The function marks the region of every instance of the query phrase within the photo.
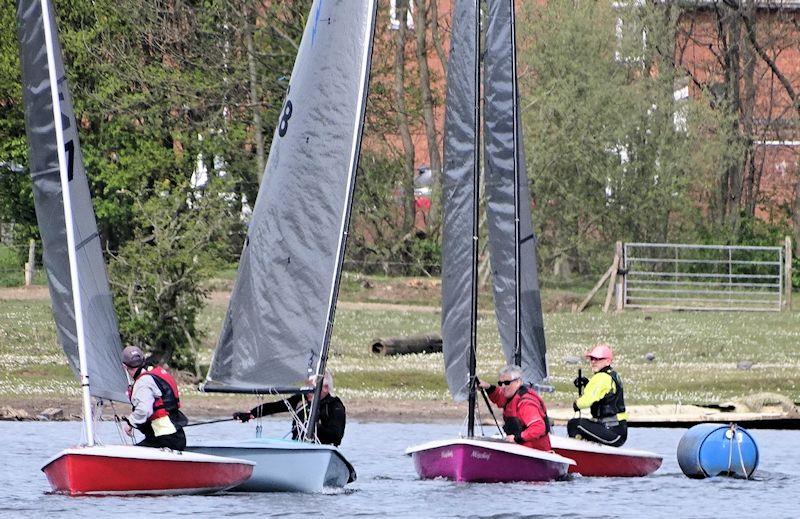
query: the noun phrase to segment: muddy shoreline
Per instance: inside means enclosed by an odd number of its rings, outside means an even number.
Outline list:
[[[414,400],[405,401],[395,400],[388,401],[376,399],[348,399],[344,402],[347,409],[348,419],[361,422],[416,423],[448,423],[464,421],[467,413],[467,402],[457,403],[450,401]],[[183,395],[183,410],[192,422],[210,420],[230,417],[233,412],[247,410],[258,403],[254,398],[240,395],[198,395]],[[27,396],[22,398],[13,398],[3,395],[0,399],[0,416],[3,409],[11,409],[24,412],[25,417],[1,416],[0,420],[49,420],[42,415],[49,409],[60,409],[64,415],[58,420],[81,420],[81,407],[79,399],[71,398],[66,400],[50,397]],[[129,407],[125,405],[115,404],[116,411],[120,414],[128,412]],[[562,406],[555,404],[547,407],[554,410],[561,410]],[[481,407],[484,417],[491,422],[491,417]],[[110,407],[103,412],[109,416],[113,414]],[[496,416],[500,419],[501,412],[495,409]]]
[[[421,423],[462,421],[466,415],[466,405],[447,401],[383,401],[375,399],[354,399],[345,401],[349,419],[361,422],[398,422]],[[66,400],[50,397],[41,397],[29,396],[21,398],[6,397],[0,397],[0,409],[6,410],[6,417],[0,410],[0,420],[48,420],[42,416],[47,410],[58,409],[64,413],[60,420],[80,420],[81,408],[79,399],[70,398]],[[255,399],[239,395],[187,395],[182,398],[184,411],[192,422],[230,417],[233,412],[248,410],[259,402]],[[125,405],[115,404],[116,413],[129,413],[129,407]],[[104,413],[110,416],[113,412],[109,406]],[[15,412],[9,414],[10,409]]]

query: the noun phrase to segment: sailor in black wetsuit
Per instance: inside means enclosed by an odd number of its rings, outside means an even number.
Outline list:
[[[575,411],[590,409],[592,419],[582,418],[575,418],[568,421],[567,428],[569,436],[611,446],[618,447],[624,444],[627,438],[627,415],[625,407],[623,387],[621,379],[611,366],[613,355],[610,347],[605,344],[598,344],[585,356],[590,360],[591,368],[594,374],[590,380],[584,379],[575,379],[575,385],[580,387],[585,386],[583,394],[572,404]]]
[[[320,402],[316,427],[316,435],[320,443],[337,446],[341,443],[344,434],[346,422],[346,408],[339,398],[331,394],[333,386],[333,378],[330,372],[326,371],[323,379],[323,383],[320,395]],[[261,404],[246,412],[235,412],[232,418],[245,422],[253,418],[257,418],[283,412],[289,412],[291,407],[302,422],[307,421],[310,410],[310,402],[313,397],[313,393],[307,393],[305,401],[300,393],[292,396],[284,401],[283,400]],[[292,439],[301,439],[302,432],[297,422],[293,420],[292,429]],[[309,383],[313,385],[313,376]]]

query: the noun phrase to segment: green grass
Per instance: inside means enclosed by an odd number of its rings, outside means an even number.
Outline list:
[[[613,344],[617,358],[615,364],[626,383],[626,399],[629,404],[688,403],[718,402],[758,392],[776,392],[800,402],[800,313],[647,313],[632,311],[617,315],[592,311],[581,314],[548,313],[545,317],[550,375],[557,392],[546,396],[548,403],[572,401],[576,392],[571,383],[579,367],[565,363],[567,356],[582,354],[594,341],[602,340]],[[380,310],[338,309],[329,365],[336,373],[337,390],[344,398],[448,399],[441,354],[382,357],[367,352],[373,338],[439,330],[439,314]],[[77,395],[78,388],[58,347],[48,301],[0,301],[0,403],[29,395],[58,396]],[[493,381],[503,363],[494,318],[486,317],[479,320],[479,375]],[[226,309],[222,303],[208,306],[201,315],[200,326],[208,333],[203,345],[203,363],[208,363]],[[751,370],[737,370],[737,361],[748,360],[754,363]],[[648,362],[643,356],[648,352],[656,353],[656,361]]]
[[[23,286],[25,281],[24,267],[20,263],[19,256],[9,247],[0,243],[0,287],[14,287]],[[39,285],[46,283],[46,277],[41,268],[38,268],[33,279],[33,283]]]

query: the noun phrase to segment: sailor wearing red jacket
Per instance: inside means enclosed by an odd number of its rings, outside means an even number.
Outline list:
[[[133,408],[131,414],[124,418],[125,424],[124,429],[128,435],[133,436],[133,427],[144,433],[145,439],[136,444],[140,446],[183,450],[187,444],[183,427],[189,422],[179,409],[180,403],[177,384],[172,376],[159,365],[148,370],[144,369],[144,354],[138,347],[128,346],[123,351],[123,365],[134,383],[127,392]]]
[[[480,387],[486,389],[490,399],[499,407],[503,409],[504,424],[503,429],[506,434],[506,441],[517,443],[528,447],[546,451],[552,450],[549,438],[550,427],[545,404],[538,394],[529,386],[523,383],[522,378],[523,373],[520,367],[511,365],[501,369],[499,376],[498,387],[479,380]]]

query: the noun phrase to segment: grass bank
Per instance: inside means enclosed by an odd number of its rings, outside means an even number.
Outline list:
[[[628,312],[614,316],[591,311],[581,314],[547,313],[545,317],[550,375],[557,392],[544,396],[550,405],[565,404],[573,400],[575,391],[571,383],[579,366],[566,363],[567,357],[581,354],[591,343],[602,340],[615,345],[616,365],[626,383],[626,399],[629,404],[696,403],[717,402],[756,392],[775,392],[800,402],[800,313],[741,314],[725,313],[654,313]],[[441,354],[383,357],[370,354],[367,349],[373,337],[439,330],[439,313],[374,309],[362,304],[358,309],[339,308],[332,344],[331,368],[335,371],[337,390],[346,399],[402,401],[448,401]],[[71,400],[78,397],[78,389],[57,343],[48,300],[0,300],[0,405],[23,403],[28,399]],[[485,313],[479,321],[479,375],[494,381],[497,369],[503,364],[494,319]],[[201,327],[208,333],[203,345],[203,362],[208,364],[225,309],[224,301],[214,300],[202,314]],[[751,369],[738,369],[740,360],[752,362]],[[206,395],[196,398],[210,402],[218,396]],[[655,353],[654,361],[644,359],[647,352]]]

